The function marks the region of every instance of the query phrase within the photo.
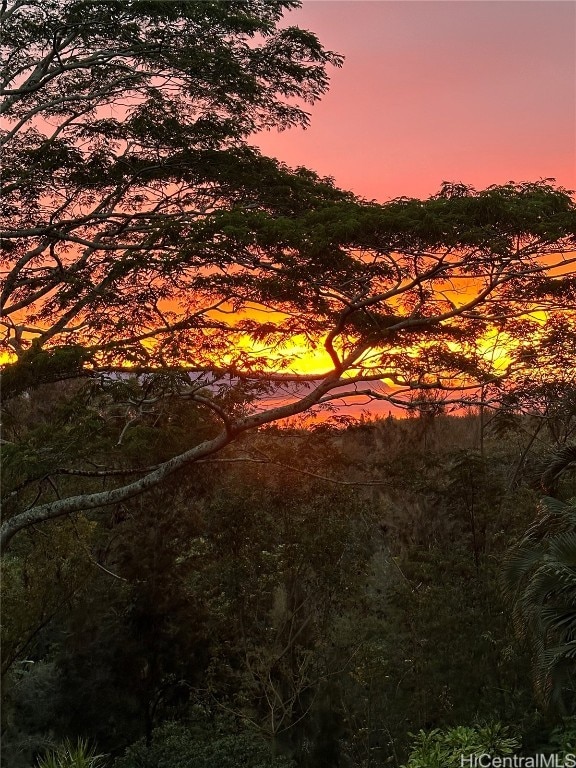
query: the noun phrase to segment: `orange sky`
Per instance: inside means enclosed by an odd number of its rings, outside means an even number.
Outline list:
[[[293,166],[304,165],[333,178],[339,186],[380,202],[400,196],[426,197],[437,192],[443,180],[464,182],[478,188],[514,181],[529,181],[551,177],[570,190],[576,189],[576,3],[543,0],[304,0],[302,8],[288,15],[286,21],[313,30],[325,46],[346,56],[342,70],[333,70],[329,93],[312,109],[309,129],[261,134],[256,138],[261,150]],[[388,406],[376,404],[369,406],[370,413],[387,412]]]
[[[576,189],[576,3],[550,0],[341,0],[304,0],[302,8],[287,15],[287,21],[314,31],[325,46],[346,56],[342,70],[333,70],[330,89],[322,101],[311,108],[311,128],[263,134],[257,138],[262,150],[292,165],[305,165],[334,178],[339,185],[368,198],[381,201],[403,195],[425,197],[436,192],[443,180],[460,181],[480,188],[493,184],[553,177],[566,188]]]
[[[460,181],[480,188],[494,184],[551,177],[570,189],[576,189],[576,2],[549,0],[304,0],[302,8],[287,15],[286,21],[314,31],[325,46],[346,56],[342,70],[332,70],[331,88],[322,101],[312,107],[310,129],[263,133],[254,138],[265,154],[273,155],[293,166],[304,165],[334,178],[337,184],[367,198],[382,201],[403,195],[425,197],[435,193],[443,180]],[[306,373],[321,371],[329,360],[321,348],[316,356],[307,354],[297,338],[292,352],[303,356],[294,369]]]

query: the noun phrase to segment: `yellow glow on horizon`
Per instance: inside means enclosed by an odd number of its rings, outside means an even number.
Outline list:
[[[302,335],[296,335],[290,338],[279,347],[272,347],[267,344],[253,341],[246,333],[238,338],[234,351],[225,356],[222,361],[225,364],[236,363],[239,354],[249,359],[259,369],[304,376],[323,376],[333,369],[333,363],[331,357],[322,345],[312,346],[308,340]]]
[[[245,312],[226,314],[230,335],[225,333],[223,345],[213,350],[212,357],[208,351],[202,363],[208,366],[212,364],[231,368],[249,375],[251,371],[261,374],[276,373],[297,376],[322,378],[335,369],[333,361],[324,345],[324,337],[313,340],[303,334],[296,334],[280,341],[282,323],[290,317],[282,312],[260,309],[255,305],[248,308]],[[469,347],[470,355],[481,357],[495,375],[503,374],[512,361],[515,351],[525,340],[491,327]],[[243,319],[251,320],[257,324],[272,323],[278,326],[279,332],[274,342],[253,340],[249,333],[238,327]],[[363,353],[350,370],[343,373],[342,378],[361,377],[363,372],[377,371],[380,355],[377,349],[370,348]],[[387,355],[416,358],[428,344],[419,345],[386,349]],[[524,316],[535,322],[534,337],[538,335],[538,327],[544,326],[547,320],[547,312],[535,311]],[[8,351],[0,353],[0,364],[5,365],[17,361],[16,353]],[[139,365],[119,358],[116,363],[128,372]],[[153,357],[157,341],[147,339],[141,343]],[[456,342],[448,342],[447,346],[454,352],[466,352],[466,346],[461,346]],[[391,388],[398,386],[384,376],[381,381]],[[99,368],[107,365],[103,357]],[[222,332],[215,331],[217,336]]]
[[[302,335],[296,335],[288,339],[281,345],[273,346],[252,340],[248,334],[239,334],[232,350],[215,363],[230,365],[247,372],[254,370],[284,373],[299,376],[326,376],[333,368],[333,362],[321,340],[315,346]],[[476,342],[478,353],[493,366],[495,373],[504,371],[511,361],[510,352],[519,345],[520,341],[507,334],[490,329]],[[17,354],[8,351],[0,353],[0,365],[12,364],[17,361]],[[356,363],[365,368],[368,373],[370,367],[369,360],[375,350],[367,349]],[[391,353],[403,354],[413,357],[418,355],[418,349],[397,349],[387,350]],[[128,361],[122,361],[121,365],[128,370],[139,365]],[[146,340],[143,345],[152,353],[155,343],[151,340]],[[461,348],[455,342],[448,345],[454,352]],[[544,312],[539,320],[542,325],[545,321]],[[345,372],[344,377],[351,376],[353,372]],[[386,380],[387,384],[392,385],[392,381]]]
[[[18,358],[15,352],[2,351],[0,354],[0,365],[5,366],[3,365],[8,365],[16,362]]]

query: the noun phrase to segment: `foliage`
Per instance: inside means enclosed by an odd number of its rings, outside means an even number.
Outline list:
[[[166,723],[154,732],[152,747],[148,749],[143,741],[138,742],[129,748],[125,755],[114,762],[114,768],[236,768],[241,765],[250,768],[291,768],[296,765],[288,757],[274,756],[267,741],[254,732],[238,730],[229,722],[207,725]]]
[[[3,348],[20,356],[19,364],[8,368],[6,396],[39,382],[69,375],[100,352],[100,361],[142,363],[150,359],[199,358],[203,344],[219,349],[214,332],[224,330],[226,314],[205,315],[222,305],[208,285],[224,283],[227,264],[240,270],[242,262],[214,239],[200,235],[217,211],[256,208],[289,216],[345,196],[307,170],[292,172],[245,144],[253,130],[305,126],[310,118],[303,107],[316,101],[328,88],[327,66],[341,64],[340,56],[323,49],[314,34],[293,26],[280,26],[282,15],[299,4],[293,0],[216,2],[86,2],[82,0],[36,0],[25,4],[15,1],[2,7],[4,100],[2,110],[6,125],[0,136],[3,152],[3,205],[11,225],[2,234],[2,248],[9,262],[2,297],[7,334]],[[26,321],[20,325],[21,310],[26,309]],[[160,345],[141,344],[157,338]]]
[[[437,729],[427,732],[421,731],[413,737],[413,744],[408,761],[403,768],[459,768],[462,764],[462,758],[466,759],[474,755],[488,754],[495,757],[500,756],[513,755],[520,745],[519,739],[509,734],[508,730],[499,723],[472,727],[460,726],[444,730]]]
[[[573,498],[565,501],[547,495],[540,500],[536,519],[507,555],[502,570],[504,590],[513,605],[517,632],[530,638],[534,654],[534,677],[536,690],[542,702],[550,704],[563,715],[572,715],[574,707],[574,646],[576,642],[576,613],[574,609],[576,598],[576,506]],[[538,474],[541,486],[546,491],[560,495],[563,481],[574,468],[576,452],[574,444],[564,444],[540,463]]]
[[[463,722],[496,719],[524,738],[532,731],[543,743],[552,726],[541,721],[530,698],[529,657],[513,636],[498,585],[498,564],[510,541],[525,527],[534,499],[525,487],[506,492],[510,466],[517,455],[516,438],[486,439],[484,457],[472,447],[478,443],[478,420],[439,416],[423,439],[419,419],[388,420],[352,427],[311,431],[273,429],[246,436],[211,465],[192,465],[159,488],[76,523],[81,537],[75,550],[70,520],[53,525],[48,538],[31,531],[18,539],[6,562],[19,573],[27,562],[27,579],[12,579],[9,593],[14,638],[27,626],[35,639],[10,667],[4,695],[6,753],[19,768],[18,757],[53,741],[88,734],[101,751],[116,756],[140,739],[153,745],[163,723],[172,722],[184,730],[205,729],[227,751],[249,734],[274,754],[290,756],[301,768],[325,768],[336,763],[367,766],[377,760],[399,766],[407,759],[408,731],[449,728]],[[173,403],[177,419],[164,418],[148,431],[150,442],[129,428],[116,452],[117,467],[135,461],[134,448],[151,462],[211,423],[192,419],[178,400]],[[26,409],[12,412],[23,423],[21,438],[34,436],[40,404],[32,396]],[[94,462],[112,451],[100,433],[87,434],[86,451],[94,440]],[[50,549],[60,547],[74,565],[49,560]],[[87,579],[68,595],[69,569]],[[42,604],[64,606],[43,624]],[[116,423],[110,443],[123,427]]]
[[[68,739],[54,749],[47,752],[45,756],[38,758],[37,763],[37,768],[102,768],[104,765],[104,756],[96,753],[94,748],[90,746],[86,740],[80,739],[74,744]]]
[[[572,713],[574,705],[574,649],[576,641],[576,612],[574,608],[576,597],[576,504],[548,497],[541,500],[538,518],[508,555],[503,568],[503,576],[506,592],[513,601],[517,631],[530,637],[534,650],[534,675],[537,692],[545,703],[550,703],[564,713]]]
[[[85,518],[55,526],[47,538],[30,538],[22,551],[2,558],[2,605],[3,611],[2,634],[2,676],[8,671],[17,660],[28,658],[29,653],[33,654],[39,631],[55,622],[68,612],[76,594],[84,589],[90,580],[93,567],[86,556],[93,537],[93,527]]]
[[[361,755],[369,765],[369,755],[384,760],[392,753],[398,763],[405,750],[408,730],[440,728],[480,719],[498,719],[522,735],[535,727],[539,719],[528,687],[529,659],[525,648],[512,637],[506,606],[499,589],[498,559],[503,556],[511,537],[523,529],[533,499],[522,500],[520,494],[506,498],[506,468],[501,445],[488,442],[484,459],[477,451],[416,451],[410,436],[418,434],[418,423],[400,420],[396,428],[404,428],[404,442],[387,458],[380,457],[380,473],[387,481],[375,500],[387,550],[387,567],[376,583],[383,603],[371,602],[369,620],[377,622],[369,643],[362,647],[356,668],[357,689],[354,707],[356,729],[355,758],[359,765]],[[448,427],[461,428],[460,419],[444,419],[442,440],[449,445]],[[477,422],[467,422],[477,441]],[[385,435],[391,434],[393,424],[387,424]],[[383,440],[382,453],[391,442]]]
[[[573,717],[563,718],[560,724],[552,730],[547,747],[551,752],[564,756],[568,754],[572,755],[576,753],[576,719]]]

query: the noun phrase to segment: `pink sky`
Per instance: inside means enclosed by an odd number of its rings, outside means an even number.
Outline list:
[[[367,198],[381,201],[402,195],[424,197],[436,192],[443,180],[460,181],[482,188],[491,184],[554,177],[565,187],[576,189],[576,3],[571,1],[535,0],[304,0],[302,8],[287,15],[288,21],[315,32],[326,47],[347,57],[341,70],[333,69],[330,90],[311,110],[311,128],[263,134],[257,139],[262,151],[294,166],[303,165],[335,178],[337,184]]]

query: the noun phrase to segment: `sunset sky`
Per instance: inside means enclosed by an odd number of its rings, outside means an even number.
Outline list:
[[[530,181],[551,177],[570,190],[576,189],[576,3],[568,1],[523,0],[304,0],[302,8],[287,15],[287,22],[315,31],[324,46],[346,56],[342,70],[332,69],[330,91],[311,110],[311,127],[258,136],[260,149],[292,166],[303,165],[335,178],[337,184],[368,199],[383,201],[400,196],[427,197],[437,192],[443,180],[464,182],[479,188],[513,181]],[[374,415],[390,410],[389,406],[372,403],[369,410]],[[346,412],[359,412],[359,404]]]
[[[364,198],[381,202],[402,196],[427,198],[438,191],[443,181],[466,183],[480,189],[490,185],[551,179],[570,190],[576,190],[576,0],[304,0],[301,8],[286,15],[284,22],[315,32],[325,48],[344,55],[344,67],[331,69],[331,86],[321,101],[310,106],[311,124],[308,130],[269,131],[252,137],[266,155],[275,156],[292,167],[307,166]],[[134,336],[148,358],[156,322],[169,337],[180,321],[182,334],[173,354],[180,363],[187,355],[195,362],[202,342],[209,338],[210,360],[250,368],[250,364],[311,376],[326,374],[337,356],[324,348],[325,336],[316,329],[313,339],[294,323],[280,346],[277,332],[260,334],[256,345],[247,328],[237,327],[238,318],[267,325],[285,306],[256,307],[258,295],[249,294],[243,315],[235,314],[239,300],[233,290],[234,304],[225,302],[218,279],[209,297],[197,290],[186,260],[174,288],[154,287],[144,267],[137,280],[119,281],[114,305],[101,307],[99,280],[107,286],[109,261],[84,238],[68,242],[68,234],[62,235],[61,253],[53,252],[53,217],[79,216],[77,227],[85,226],[84,206],[101,204],[71,193],[63,205],[57,175],[53,193],[37,196],[48,234],[32,257],[57,266],[16,265],[14,316],[19,324],[8,328],[10,346],[4,360],[12,360],[22,339],[29,345],[34,334],[52,347],[73,334],[85,345],[97,347],[105,333],[122,335],[135,327]],[[126,186],[127,204],[150,211],[163,194],[180,216],[179,204],[190,206],[187,189],[171,200],[177,186],[169,163],[167,182],[132,181],[138,194]],[[184,326],[200,313],[200,302],[224,302],[206,316],[229,326],[234,339],[218,346],[210,335],[185,338]],[[53,320],[64,308],[54,298],[61,289],[67,302],[76,301],[65,279],[55,288],[63,269],[61,255],[75,280],[79,260],[87,295],[62,318]],[[139,110],[143,90],[136,87],[126,103],[112,90],[97,107],[120,119]],[[94,119],[91,112],[68,126],[72,143],[83,141],[88,156],[93,150],[91,142],[85,142],[80,123]],[[52,132],[61,116],[36,113],[36,108],[29,114],[42,131]],[[203,276],[228,272],[228,255],[219,265],[200,266]],[[431,296],[450,302],[451,284],[435,284]],[[96,254],[91,272],[79,254],[86,242]],[[481,354],[493,354],[494,343],[479,335],[476,342]],[[87,226],[92,238],[102,223],[99,212]],[[202,107],[192,104],[184,119],[196,119]],[[504,338],[498,337],[500,361],[507,350]],[[36,280],[48,280],[46,289],[36,291]],[[469,298],[461,281],[458,301]],[[212,58],[207,57],[210,82],[214,76]],[[198,190],[200,205],[206,206],[202,184]],[[137,225],[129,236],[139,240],[141,229]],[[45,321],[54,323],[52,330],[34,325]],[[395,315],[397,308],[391,300],[385,311]],[[247,259],[248,268],[260,269],[259,262]],[[107,340],[106,354],[117,345]],[[70,324],[76,312],[83,322]],[[130,121],[128,136],[139,123]],[[32,291],[20,300],[19,290]],[[172,311],[169,323],[161,314]],[[168,248],[180,248],[169,238]],[[15,126],[14,142],[21,140]],[[229,273],[237,280],[234,264]],[[22,184],[27,187],[27,166]],[[360,261],[366,254],[352,253]],[[167,140],[167,154],[174,148]]]
[[[333,69],[330,91],[313,109],[310,129],[264,134],[257,139],[262,151],[293,165],[303,165],[335,178],[337,184],[367,198],[382,201],[399,196],[426,197],[436,192],[443,180],[460,181],[481,188],[492,184],[552,177],[568,189],[576,189],[576,3],[569,1],[484,0],[304,0],[302,9],[286,15],[289,22],[314,31],[325,46],[346,56],[342,70]]]

